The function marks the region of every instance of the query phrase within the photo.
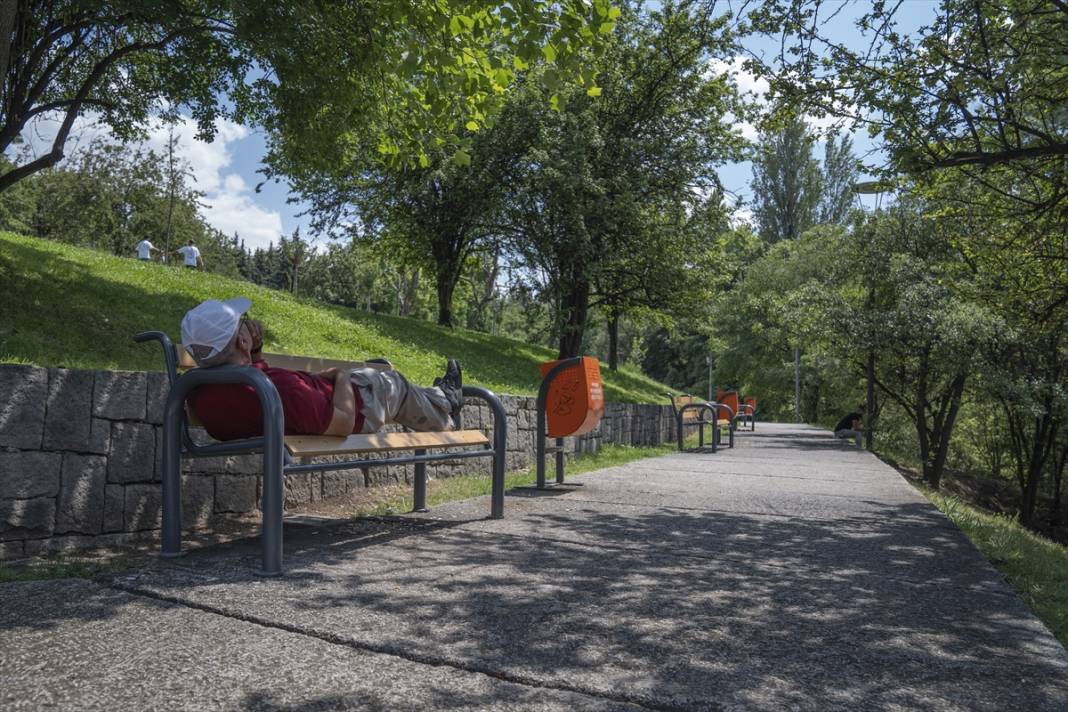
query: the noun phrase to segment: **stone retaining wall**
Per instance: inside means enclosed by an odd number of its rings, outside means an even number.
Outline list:
[[[85,548],[105,548],[157,537],[160,524],[160,458],[162,412],[168,386],[164,373],[93,371],[0,364],[0,559]],[[186,528],[209,529],[216,523],[258,510],[261,481],[260,456],[186,459],[183,474],[183,524]],[[564,441],[576,452],[596,452],[604,442],[652,446],[673,438],[673,422],[669,406],[609,404],[599,427],[591,433]],[[412,465],[287,475],[285,485],[286,507],[347,495],[353,489],[412,482]],[[526,469],[533,461],[535,441],[535,399],[531,397],[501,396],[508,418],[508,470]],[[428,466],[431,478],[470,472],[489,472],[489,459],[459,460]],[[489,408],[472,404],[464,410],[464,427],[492,430]],[[550,479],[554,472],[551,459],[547,466]]]

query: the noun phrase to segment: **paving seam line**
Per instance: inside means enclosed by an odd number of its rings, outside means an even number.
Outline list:
[[[267,628],[296,634],[352,649],[398,658],[418,664],[449,668],[475,674],[482,674],[500,681],[529,687],[567,692],[598,699],[628,704],[638,707],[659,712],[714,712],[722,707],[709,707],[706,702],[698,706],[676,704],[618,694],[611,694],[589,689],[581,686],[546,682],[531,677],[509,673],[478,665],[461,663],[442,657],[414,653],[389,646],[374,645],[318,631],[310,631],[296,626],[269,620],[252,615],[230,611],[210,605],[185,600],[153,591],[111,583],[105,584],[108,588],[132,595],[169,603],[191,609]]]
[[[901,583],[917,588],[937,587],[943,590],[955,590],[967,593],[982,593],[1016,599],[1020,598],[1007,581],[997,570],[993,569],[1008,590],[1002,591],[979,589],[973,587],[914,579],[875,573],[868,575],[879,580]],[[635,547],[607,544],[601,544],[549,536],[539,536],[539,543],[544,542],[570,545],[582,548],[609,551],[629,552],[642,551]],[[729,555],[719,556],[688,552],[682,553],[670,550],[662,551],[676,559],[692,559],[700,561],[722,561],[742,563],[752,563],[750,559]],[[465,538],[475,535],[491,536],[495,538],[506,537],[526,540],[519,535],[508,532],[487,532],[464,529]],[[763,562],[769,568],[794,570],[787,565]]]

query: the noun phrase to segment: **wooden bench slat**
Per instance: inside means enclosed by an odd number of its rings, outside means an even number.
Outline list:
[[[292,456],[299,457],[306,457],[378,451],[388,451],[418,449],[445,448],[468,446],[487,445],[490,441],[484,432],[477,430],[464,430],[443,432],[402,432],[359,434],[354,434],[344,438],[329,436],[285,436],[285,444]]]

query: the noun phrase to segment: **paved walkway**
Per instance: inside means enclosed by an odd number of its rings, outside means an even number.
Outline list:
[[[889,467],[813,428],[759,424],[757,433],[739,435],[737,448],[713,454],[676,454],[577,477],[586,485],[567,494],[508,497],[505,520],[485,521],[485,501],[456,503],[398,522],[363,521],[333,526],[287,526],[287,577],[268,581],[250,575],[259,554],[254,541],[195,553],[175,563],[160,561],[102,582],[62,581],[0,586],[0,709],[497,710],[1068,710],[1068,655],[964,537]]]

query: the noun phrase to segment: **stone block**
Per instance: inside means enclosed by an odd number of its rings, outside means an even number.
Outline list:
[[[98,548],[97,537],[80,535],[71,536],[55,536],[47,539],[29,540],[25,542],[25,556],[40,556],[69,553],[82,550]]]
[[[358,469],[350,470],[335,471],[322,473],[322,495],[324,499],[337,498],[342,497],[355,490],[364,489],[366,485],[363,471]]]
[[[107,481],[113,483],[150,482],[157,478],[156,453],[156,428],[150,424],[118,422],[111,424],[111,431]]]
[[[240,475],[220,475],[215,478],[215,512],[249,512],[257,509],[257,480],[256,476]]]
[[[84,450],[86,453],[101,454],[107,455],[110,451],[111,439],[111,430],[112,426],[111,421],[100,418],[92,418],[91,421],[88,443]]]
[[[96,371],[93,401],[93,415],[112,420],[144,420],[146,415],[147,393],[147,374],[143,372],[118,372]]]
[[[54,497],[40,497],[34,499],[0,500],[0,540],[9,540],[48,537],[54,533],[56,503]]]
[[[54,368],[49,370],[49,386],[42,448],[85,452],[89,450],[92,424],[92,404],[94,373],[89,371]]]
[[[105,484],[104,510],[102,528],[102,532],[120,532],[124,530],[125,486],[117,484]]]
[[[124,487],[124,529],[126,532],[157,529],[161,527],[161,493],[160,486],[156,484],[131,484]]]
[[[366,482],[368,487],[373,487],[406,484],[405,475],[403,466],[379,466],[367,468]]]
[[[161,490],[159,484],[130,484],[125,487],[124,527],[127,532],[159,529],[161,525]],[[181,479],[182,529],[208,526],[214,513],[214,477],[188,476]]]
[[[48,370],[40,368],[10,364],[0,364],[0,447],[9,447],[25,449],[39,449],[42,443],[48,390]]]
[[[313,501],[311,473],[299,473],[295,474],[284,476],[284,508],[289,508],[309,503]]]
[[[170,388],[169,380],[166,374],[161,372],[146,373],[146,410],[145,421],[160,426],[163,422],[164,409],[166,401]]]
[[[62,454],[56,453],[26,451],[0,452],[0,498],[21,499],[29,499],[37,497],[54,497],[59,493],[60,474],[62,463]]]
[[[23,558],[25,552],[24,541],[18,540],[19,541],[0,542],[0,560]]]
[[[182,477],[182,529],[199,528],[210,526],[215,510],[214,500],[215,488],[215,477],[194,476]]]
[[[105,507],[105,488],[107,472],[107,459],[97,455],[88,455],[66,454],[63,458],[60,489],[57,506],[55,532],[62,533],[100,534],[102,530]]]

